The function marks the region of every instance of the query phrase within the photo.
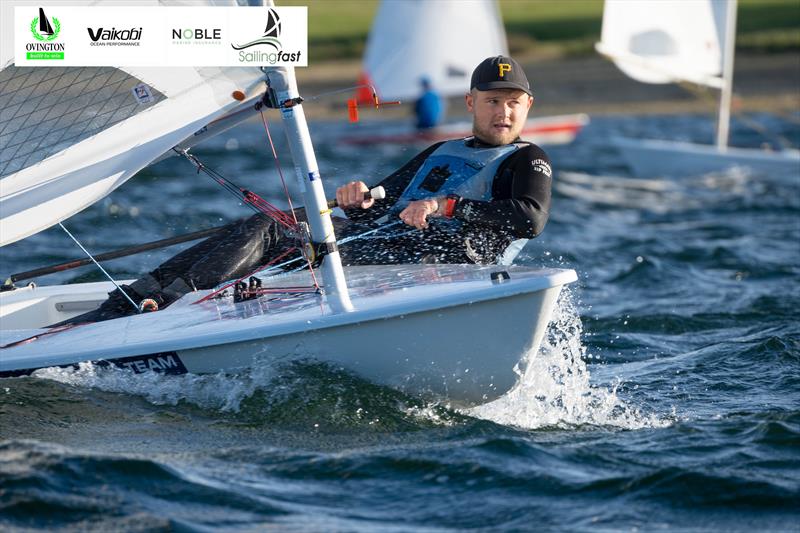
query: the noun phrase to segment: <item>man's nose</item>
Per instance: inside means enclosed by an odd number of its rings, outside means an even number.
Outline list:
[[[510,107],[504,104],[500,104],[495,107],[495,115],[504,117],[508,116],[510,111]]]

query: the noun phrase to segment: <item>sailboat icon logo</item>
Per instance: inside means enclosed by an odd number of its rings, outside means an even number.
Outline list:
[[[61,26],[59,21],[56,17],[52,17],[52,25],[45,14],[44,9],[40,7],[39,10],[39,16],[34,18],[31,23],[30,28],[33,37],[39,41],[47,42],[55,40],[58,36],[60,32]]]
[[[266,45],[271,46],[277,50],[281,50],[281,43],[278,38],[281,32],[281,23],[280,18],[276,10],[270,8],[268,12],[267,22],[263,36],[255,40],[239,45],[231,43],[231,45],[234,49],[239,50],[259,45]]]

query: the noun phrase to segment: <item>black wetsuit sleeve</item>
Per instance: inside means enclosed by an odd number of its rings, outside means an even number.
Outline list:
[[[492,201],[484,201],[464,199],[459,200],[453,216],[472,224],[487,226],[493,230],[509,234],[515,238],[534,238],[543,230],[548,218],[551,200],[552,168],[550,160],[546,153],[538,146],[532,144],[522,148],[508,158],[499,168],[492,186]]]
[[[382,200],[377,200],[371,209],[350,208],[344,209],[347,218],[357,222],[371,222],[383,216],[398,200],[428,156],[443,143],[439,142],[429,147],[417,155],[400,168],[377,184],[384,187],[387,196]]]

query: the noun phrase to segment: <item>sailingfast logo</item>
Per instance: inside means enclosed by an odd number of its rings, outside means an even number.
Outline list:
[[[49,20],[44,10],[40,7],[38,16],[33,18],[30,24],[30,30],[32,35],[37,42],[30,42],[26,44],[26,59],[31,60],[64,60],[65,43],[53,42],[57,40],[61,30],[61,24],[58,18],[53,17]]]
[[[114,27],[109,29],[104,27],[86,28],[91,40],[90,46],[140,46],[140,42],[142,35],[142,27],[136,28],[118,30]]]
[[[267,21],[263,36],[243,44],[230,44],[234,49],[239,51],[238,57],[240,63],[267,63],[274,64],[280,62],[299,62],[302,51],[290,52],[283,51],[281,41],[279,40],[282,25],[277,11],[272,8],[268,10]],[[256,47],[271,47],[273,51],[266,52],[262,49],[246,51],[244,50]]]

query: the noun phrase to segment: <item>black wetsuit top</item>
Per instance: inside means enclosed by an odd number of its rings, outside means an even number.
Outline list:
[[[373,264],[435,262],[450,263],[495,263],[514,239],[536,237],[543,229],[548,218],[551,199],[551,169],[549,157],[541,148],[529,143],[510,155],[500,165],[493,181],[491,202],[463,198],[458,201],[454,214],[455,218],[464,222],[459,236],[437,229],[435,224],[424,230],[417,230],[403,224],[394,230],[402,235],[388,240],[374,239],[357,240],[340,248],[344,264]],[[345,210],[349,222],[335,221],[337,236],[353,235],[367,229],[386,214],[400,197],[424,162],[442,143],[437,143],[426,149],[379,183],[386,189],[386,199],[378,200],[371,209],[352,208]],[[482,148],[491,146],[473,138],[467,141],[467,146]]]

